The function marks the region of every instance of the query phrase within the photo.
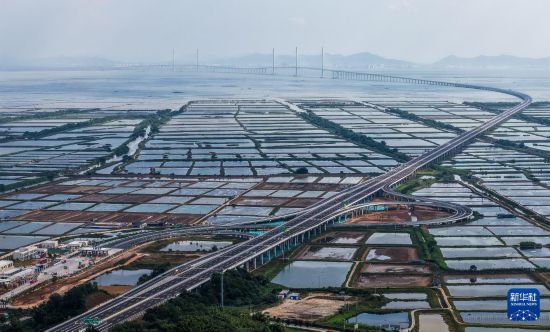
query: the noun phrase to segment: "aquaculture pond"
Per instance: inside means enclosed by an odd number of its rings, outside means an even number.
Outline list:
[[[352,317],[347,320],[348,323],[356,323],[365,324],[370,326],[374,326],[382,328],[385,326],[394,326],[398,325],[402,329],[406,329],[409,325],[409,316],[408,312],[397,312],[393,313],[362,313]]]
[[[391,301],[384,305],[381,309],[429,309],[430,307],[429,303],[426,301]]]
[[[454,285],[452,286],[448,285],[446,286],[449,292],[452,297],[501,297],[505,298],[507,296],[507,292],[510,287],[510,284],[503,284],[501,285]],[[527,287],[532,288],[537,288],[540,292],[541,295],[549,295],[550,293],[546,287],[540,284],[531,284]]]
[[[144,275],[148,274],[152,272],[152,270],[148,269],[126,270],[120,269],[114,271],[103,274],[93,280],[95,282],[100,286],[126,285],[131,286],[136,285],[140,277]]]
[[[295,261],[284,267],[275,277],[272,282],[286,287],[295,288],[314,288],[335,287],[339,287],[344,283],[347,274],[353,263],[345,262],[308,261]]]

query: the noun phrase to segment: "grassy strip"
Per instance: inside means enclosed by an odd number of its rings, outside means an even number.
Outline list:
[[[398,161],[403,162],[410,160],[410,157],[394,148],[388,147],[384,141],[378,142],[371,138],[360,133],[355,132],[331,121],[321,117],[308,110],[307,112],[299,112],[297,113],[300,117],[318,127],[328,131],[347,140],[360,146],[366,147],[376,152],[392,157]]]
[[[72,109],[66,109],[53,112],[44,112],[40,113],[24,114],[19,116],[13,117],[6,117],[0,118],[0,123],[7,123],[21,121],[42,119],[57,118],[61,116],[70,115],[74,114],[74,112],[90,112],[95,109],[86,110]]]
[[[427,297],[429,303],[431,308],[441,308],[441,305],[439,299],[438,293],[432,289],[426,289]]]
[[[433,183],[442,181],[447,182],[452,181],[452,175],[441,168],[441,170],[429,169],[418,171],[416,177],[397,186],[394,190],[401,193],[405,194],[409,194],[419,190],[431,186]]]
[[[49,171],[44,173],[44,175],[36,177],[37,178],[20,181],[10,184],[0,184],[0,192],[2,192],[12,190],[19,188],[30,186],[46,181],[51,181],[56,177],[58,173],[56,172]],[[5,174],[8,175],[10,174]]]
[[[420,227],[414,227],[413,230],[414,237],[416,237],[416,240],[412,240],[422,249],[424,256],[425,260],[433,262],[437,264],[440,268],[445,270],[448,269],[442,254],[433,235],[426,232]]]
[[[389,108],[384,110],[387,112],[398,116],[415,122],[422,123],[430,127],[441,129],[445,131],[451,131],[462,134],[463,130],[452,125],[434,120],[421,117],[413,113],[396,108]]]

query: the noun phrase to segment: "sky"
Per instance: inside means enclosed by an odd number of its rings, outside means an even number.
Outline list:
[[[29,59],[68,56],[102,57],[119,61],[138,62],[150,62],[171,60],[174,48],[177,62],[188,63],[193,61],[196,48],[200,49],[201,59],[212,59],[256,53],[270,53],[273,46],[278,54],[293,54],[296,46],[301,54],[318,54],[323,46],[326,53],[347,54],[369,52],[386,57],[422,63],[430,63],[449,55],[466,56],[505,54],[536,58],[550,56],[550,1],[544,0],[194,0],[0,0],[0,59]]]

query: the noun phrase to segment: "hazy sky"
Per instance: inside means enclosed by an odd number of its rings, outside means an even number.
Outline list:
[[[326,52],[348,54],[366,51],[388,57],[419,62],[430,62],[451,54],[466,56],[507,54],[531,57],[550,57],[550,0],[308,0],[108,0],[0,0],[0,56],[14,57],[96,56],[127,61],[150,61],[170,59],[174,47],[178,61],[190,60],[198,46],[203,57],[232,56],[253,53],[269,53],[274,46],[278,53],[292,54],[296,45],[302,53],[318,53],[322,44]]]

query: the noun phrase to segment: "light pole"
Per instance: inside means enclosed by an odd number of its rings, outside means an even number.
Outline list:
[[[221,293],[221,307],[223,310],[224,304],[224,291],[223,282],[224,274],[224,270],[222,270],[221,275],[221,285],[220,289]]]

